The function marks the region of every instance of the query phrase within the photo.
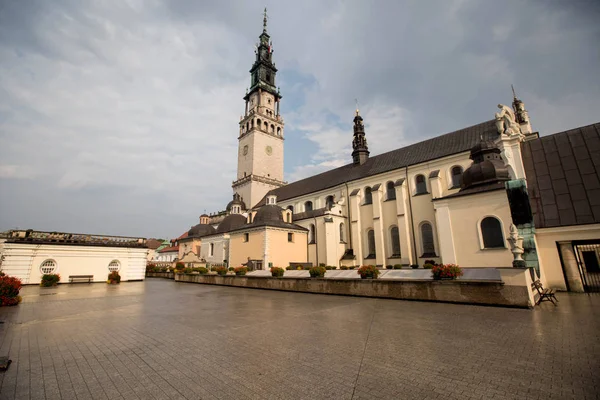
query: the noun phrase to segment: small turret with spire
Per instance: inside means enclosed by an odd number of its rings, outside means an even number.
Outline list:
[[[364,128],[363,120],[360,114],[357,103],[356,114],[354,118],[354,132],[352,146],[353,144],[353,153],[352,151],[353,163],[356,165],[362,165],[368,160],[370,152],[369,152],[365,133]]]
[[[516,122],[520,125],[521,131],[523,134],[527,135],[532,133],[532,128],[530,122],[529,116],[527,111],[525,108],[524,104],[521,100],[517,98],[513,85],[511,85],[512,90],[513,94],[513,102],[512,104],[515,115]]]

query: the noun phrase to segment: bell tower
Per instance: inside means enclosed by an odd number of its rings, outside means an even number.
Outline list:
[[[272,59],[273,49],[267,29],[267,15],[265,7],[263,22],[263,31],[259,37],[259,41],[255,46],[256,59],[250,70],[251,84],[244,97],[245,103],[245,113],[241,116],[238,143],[238,161],[237,178],[232,185],[234,193],[238,193],[249,208],[253,207],[271,190],[287,184],[283,180],[284,121],[279,112],[279,105],[282,97],[278,89],[275,85],[275,79],[277,71]]]

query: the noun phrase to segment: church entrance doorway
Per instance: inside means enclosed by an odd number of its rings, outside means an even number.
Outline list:
[[[577,262],[578,267],[585,292],[600,292],[600,240],[596,240],[594,241],[583,241],[573,242],[573,247]]]

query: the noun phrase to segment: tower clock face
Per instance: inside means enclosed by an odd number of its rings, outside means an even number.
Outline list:
[[[266,146],[265,150],[266,154],[270,156],[272,153],[272,147],[270,146]]]

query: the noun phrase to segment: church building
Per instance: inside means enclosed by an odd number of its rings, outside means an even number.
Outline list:
[[[289,184],[283,180],[284,122],[278,110],[282,97],[276,85],[276,69],[265,17],[251,72],[251,85],[244,97],[245,109],[239,124],[237,177],[232,186],[234,197],[224,213],[206,223],[217,229],[213,233],[205,227],[198,235],[201,258],[236,266],[253,259],[263,268],[273,265],[284,267],[295,262],[341,266],[376,265],[382,267],[397,265],[423,267],[426,260],[442,263],[454,263],[464,267],[511,267],[515,257],[507,238],[522,244],[524,261],[549,286],[563,289],[583,287],[586,279],[582,264],[584,258],[597,269],[600,244],[600,125],[594,125],[540,138],[533,129],[525,104],[513,93],[512,106],[499,104],[494,118],[408,146],[373,156],[369,153],[367,129],[359,110],[355,111],[352,133],[347,137],[352,144],[352,153],[348,155],[348,164]],[[590,247],[585,255],[572,246],[580,240]]]

